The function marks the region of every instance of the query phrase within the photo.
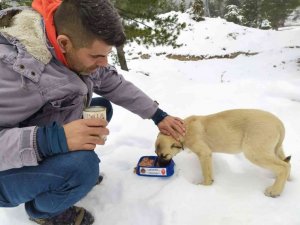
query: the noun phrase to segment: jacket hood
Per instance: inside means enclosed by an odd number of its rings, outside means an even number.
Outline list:
[[[47,35],[48,39],[53,47],[54,47],[55,54],[58,60],[66,66],[68,66],[67,62],[64,55],[61,50],[57,42],[56,37],[57,37],[56,28],[54,24],[54,14],[58,7],[61,5],[62,1],[60,0],[33,0],[32,4],[32,8],[34,9],[39,13],[40,13],[44,20]]]
[[[26,50],[30,54],[35,58],[40,61],[44,64],[48,64],[52,57],[52,55],[48,48],[45,33],[41,24],[42,20],[40,14],[26,7],[16,7],[0,11],[0,34],[4,36],[9,42],[13,43],[17,41],[21,43],[21,44]]]

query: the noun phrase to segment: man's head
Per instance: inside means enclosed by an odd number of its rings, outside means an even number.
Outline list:
[[[61,49],[65,56],[69,66],[74,71],[85,74],[92,72],[99,67],[107,65],[107,57],[113,46],[117,47],[125,43],[126,39],[120,16],[116,10],[108,0],[63,0],[61,4],[56,11],[54,15],[54,19],[57,35],[57,41]]]

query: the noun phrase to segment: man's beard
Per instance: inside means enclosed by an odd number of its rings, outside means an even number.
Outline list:
[[[89,75],[97,71],[99,67],[95,67],[97,68],[93,68],[89,69],[87,68],[83,70],[80,72],[78,73],[81,75]]]

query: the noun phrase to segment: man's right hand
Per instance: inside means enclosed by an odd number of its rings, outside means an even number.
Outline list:
[[[69,151],[84,150],[94,150],[97,144],[100,145],[104,145],[105,141],[105,140],[100,137],[105,136],[109,134],[109,130],[106,127],[108,123],[105,120],[101,119],[80,119],[71,122],[63,126],[65,133],[66,138]]]

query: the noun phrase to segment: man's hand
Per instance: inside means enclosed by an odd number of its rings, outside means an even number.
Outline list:
[[[94,150],[97,144],[99,145],[103,145],[106,141],[101,137],[104,135],[109,135],[109,130],[105,127],[107,126],[107,122],[105,120],[101,119],[80,119],[69,123],[63,126],[65,133],[66,138],[69,151],[84,150]]]
[[[185,131],[184,121],[181,119],[177,117],[169,116],[167,116],[157,125],[161,133],[165,134],[166,135],[170,135],[175,139],[178,141],[179,141],[180,136],[184,136],[186,129]]]

